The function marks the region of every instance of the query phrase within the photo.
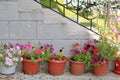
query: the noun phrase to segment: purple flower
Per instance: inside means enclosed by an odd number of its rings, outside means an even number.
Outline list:
[[[13,45],[10,43],[9,42],[10,48],[13,48]]]
[[[74,50],[75,55],[76,54],[80,54],[80,51],[78,50]]]
[[[103,63],[104,62],[104,58],[100,58],[100,62]]]
[[[95,39],[89,39],[87,42],[87,44],[92,44],[94,40]]]
[[[90,54],[93,55],[94,53],[93,49],[92,51],[91,49]]]
[[[4,48],[6,49],[7,48],[7,44],[4,44]]]
[[[98,58],[92,58],[92,63],[94,64],[98,62],[99,61]]]

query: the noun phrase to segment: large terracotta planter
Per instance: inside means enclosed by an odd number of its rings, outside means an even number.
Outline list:
[[[63,74],[64,70],[64,69],[66,65],[67,60],[60,60],[62,61],[54,60],[48,60],[48,72],[52,75],[57,76]]]
[[[71,60],[70,61],[70,70],[71,74],[76,75],[80,75],[84,72],[85,66],[86,65],[82,62],[78,62]]]
[[[92,67],[92,70],[93,74],[97,76],[101,76],[107,74],[108,69],[108,65],[104,64],[99,65],[101,66],[96,66]]]
[[[23,59],[22,64],[24,74],[33,75],[37,74],[39,70],[40,66],[40,62],[39,61],[35,63],[34,64],[31,60],[25,59]]]
[[[117,59],[114,61],[115,65],[115,73],[120,74],[120,60]]]

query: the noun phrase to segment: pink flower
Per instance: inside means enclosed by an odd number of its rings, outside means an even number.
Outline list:
[[[38,61],[41,62],[42,60],[42,58],[38,58]]]
[[[33,51],[37,54],[41,54],[42,52],[42,50],[39,50],[37,49]]]
[[[23,61],[23,57],[22,56],[20,60]]]
[[[25,48],[26,50],[30,50],[31,46],[31,43],[29,41],[28,44],[26,44]]]
[[[53,54],[52,56],[53,58],[57,58],[59,56],[57,54]]]
[[[86,54],[87,50],[86,49],[82,49],[82,53],[85,54]]]
[[[0,54],[0,57],[3,57],[3,54]]]
[[[79,47],[80,45],[77,41],[74,45],[74,46]]]

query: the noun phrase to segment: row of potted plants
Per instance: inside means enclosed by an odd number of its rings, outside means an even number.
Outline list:
[[[64,71],[65,66],[67,61],[69,60],[70,62],[70,72],[74,75],[79,75],[83,74],[84,71],[86,66],[88,66],[92,69],[93,73],[94,74],[98,76],[104,75],[107,73],[109,65],[111,61],[115,60],[115,66],[115,71],[116,73],[120,73],[120,64],[118,64],[119,59],[116,60],[115,59],[115,54],[118,50],[118,46],[117,48],[111,41],[104,37],[99,40],[91,39],[90,39],[83,45],[82,45],[79,43],[78,42],[74,43],[71,49],[72,57],[67,58],[67,57],[64,56],[63,49],[65,48],[62,48],[56,53],[52,44],[47,44],[43,45],[39,44],[35,44],[33,47],[29,41],[27,44],[17,44],[13,45],[10,43],[2,44],[0,47],[0,73],[5,74],[11,74],[15,72],[16,66],[19,62],[22,62],[23,72],[26,74],[28,74],[33,75],[38,73],[41,63],[43,63],[47,62],[48,64],[48,72],[52,75],[61,75]]]

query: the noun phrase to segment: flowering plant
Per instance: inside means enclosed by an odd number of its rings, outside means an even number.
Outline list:
[[[117,50],[118,52],[118,48],[112,41],[105,37],[102,37],[101,39],[96,42],[95,43],[96,47],[97,46],[99,50],[99,55],[104,58],[106,59],[104,60],[110,61],[114,60],[114,56],[115,58],[114,54]]]
[[[14,66],[12,65],[17,65],[18,63],[19,62],[23,60],[21,52],[21,50],[20,46],[16,44],[17,45],[14,45],[10,43],[4,43],[6,44],[2,44],[0,47],[0,62],[1,62],[7,67]]]
[[[28,43],[24,45],[20,45],[22,50],[23,58],[29,59],[33,62],[36,63],[34,62],[40,61],[38,62],[44,61],[43,57],[44,53],[44,49],[41,45],[35,44],[35,46],[32,46],[30,42],[28,42]]]
[[[85,44],[83,48],[82,49],[80,43],[76,42],[77,43],[74,43],[70,51],[72,52],[73,56],[72,55],[72,60],[80,62],[82,62],[86,63],[88,58],[89,58],[89,55],[86,54],[86,49],[85,51],[86,46]]]
[[[55,51],[55,50],[52,44],[46,44],[44,45],[45,53],[46,60],[51,59],[57,60],[61,60],[65,59],[63,53],[64,55],[63,50],[65,48],[61,48],[56,54]]]
[[[90,66],[99,66],[100,64],[104,64],[105,63],[106,65],[107,62],[104,57],[101,56],[99,52],[100,50],[98,46],[96,46],[95,42],[97,41],[93,39],[90,39],[84,44],[85,48],[84,47],[83,52],[89,55],[89,59],[87,59],[87,65]]]
[[[90,39],[88,44],[87,45],[88,47],[87,51],[88,49],[87,54],[88,52],[91,56],[91,59],[89,61],[90,65],[93,66],[99,66],[101,64],[108,64],[108,61],[110,61],[114,59],[114,51],[118,48],[115,46],[110,42],[109,41],[106,37],[102,37],[101,39],[97,41],[97,40],[92,39],[91,41]]]

